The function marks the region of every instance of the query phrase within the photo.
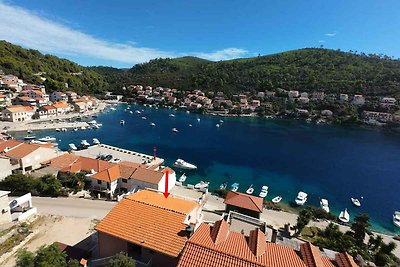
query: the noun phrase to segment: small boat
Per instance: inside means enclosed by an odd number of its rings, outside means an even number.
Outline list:
[[[400,211],[395,211],[393,215],[393,222],[395,226],[400,227]]]
[[[141,111],[137,110],[134,112],[137,114],[141,114]]]
[[[326,211],[328,214],[330,210],[329,207],[329,203],[327,199],[321,199],[320,201],[320,205],[322,209]]]
[[[208,187],[209,186],[209,182],[201,181],[201,182],[196,184],[195,187],[195,189],[203,189]]]
[[[99,129],[100,128],[98,124],[94,124],[92,127],[92,129]]]
[[[219,128],[221,126],[218,124],[216,124],[216,127]]]
[[[142,118],[143,120],[147,120],[147,119],[144,115]]]
[[[110,110],[115,111],[116,109],[112,107],[111,106]]]
[[[61,132],[61,129],[59,128],[54,129],[57,131],[55,132]]]
[[[125,124],[125,121],[124,120],[120,120],[120,124],[123,125]]]
[[[86,148],[90,146],[90,145],[86,140],[82,140],[81,142],[81,146],[84,148]]]
[[[133,111],[129,111],[130,114],[133,114]]]
[[[251,195],[252,193],[253,195],[254,190],[253,185],[251,185],[246,191],[246,193]]]
[[[39,141],[46,142],[52,142],[56,141],[56,138],[48,136],[38,139]]]
[[[197,118],[197,121],[200,122],[200,118]]]
[[[191,111],[186,111],[187,114],[191,113],[189,112]]]
[[[181,182],[185,182],[185,181],[187,177],[184,172],[179,179],[178,181]]]
[[[69,144],[69,148],[72,150],[77,150],[77,147],[73,144]]]
[[[93,138],[92,141],[93,145],[99,145],[100,143],[100,142],[97,138]]]
[[[178,133],[179,131],[178,132],[177,128],[173,128],[172,131],[173,132]]]
[[[264,187],[263,185],[260,194],[259,192],[259,197],[265,198],[267,196],[268,192],[268,186],[264,185]]]
[[[97,124],[97,121],[95,120],[93,120],[86,123],[90,124],[94,124],[92,125]]]
[[[79,129],[84,130],[86,130],[86,128],[87,127],[83,126]]]
[[[220,124],[221,123],[225,122],[223,120],[219,120]]]
[[[36,136],[34,135],[28,135],[24,137],[24,140],[32,140],[36,139]]]
[[[308,195],[307,193],[300,191],[297,196],[295,200],[295,203],[300,206],[304,205],[306,203]]]
[[[67,128],[62,128],[61,131],[63,132],[67,132]]]
[[[225,190],[227,186],[227,183],[224,183],[220,185],[220,190]]]
[[[150,126],[156,126],[156,124],[152,122],[151,124],[150,122]]]
[[[30,134],[32,133],[32,130],[27,130],[27,133]]]
[[[97,123],[96,126],[101,127],[104,125],[101,123]]]
[[[235,183],[231,185],[231,191],[236,192],[237,191],[239,187],[239,183]]]
[[[341,222],[348,223],[350,221],[350,217],[348,212],[347,209],[347,208],[343,211],[341,211],[339,217],[338,217]]]
[[[360,207],[361,205],[360,201],[359,200],[355,198],[351,198],[352,203],[357,207]]]
[[[72,130],[76,132],[77,130],[78,132],[78,127],[77,129],[76,127]]]
[[[189,124],[189,127],[192,127],[192,124]]]
[[[46,145],[50,143],[36,140],[32,140],[28,143],[33,144]]]
[[[126,109],[126,110],[130,110],[130,109],[129,105]]]
[[[282,197],[280,196],[276,196],[276,197],[272,199],[272,202],[276,204],[277,203],[279,203],[282,199]]]
[[[173,166],[178,168],[190,170],[194,170],[197,169],[197,166],[193,164],[187,162],[182,159],[177,159],[173,165]]]
[[[174,114],[170,114],[169,117],[175,117],[175,115]]]

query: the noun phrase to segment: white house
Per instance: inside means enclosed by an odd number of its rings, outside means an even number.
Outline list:
[[[33,115],[34,115],[34,110],[32,107],[28,106],[16,105],[12,105],[3,110],[2,111],[2,120],[5,121],[18,122],[31,120]]]
[[[52,92],[50,96],[50,100],[53,102],[57,102],[62,101],[66,102],[68,101],[68,97],[65,93],[61,92]]]

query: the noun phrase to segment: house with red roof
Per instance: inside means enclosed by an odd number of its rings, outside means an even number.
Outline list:
[[[45,118],[56,117],[57,115],[57,108],[51,105],[43,105],[37,110],[37,114],[38,112],[40,118]]]
[[[249,216],[259,219],[261,214],[263,210],[263,198],[242,193],[237,192],[229,191],[226,196],[224,202],[226,206],[226,212],[228,213],[232,211],[240,213]]]
[[[36,107],[37,105],[37,103],[35,99],[25,96],[19,96],[17,97],[16,97],[11,101],[13,105],[21,105],[25,106]]]
[[[8,107],[1,111],[1,119],[4,121],[18,122],[27,121],[31,120],[35,112],[34,111],[33,107],[28,106],[16,105],[11,105],[13,106],[8,106]]]

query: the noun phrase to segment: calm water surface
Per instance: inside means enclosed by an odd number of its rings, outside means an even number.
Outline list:
[[[244,192],[252,183],[257,195],[262,185],[269,185],[268,200],[280,194],[286,202],[293,201],[299,190],[309,193],[307,205],[319,205],[320,198],[328,198],[332,213],[339,214],[340,210],[348,208],[352,219],[358,213],[367,212],[372,218],[374,229],[386,233],[400,232],[392,223],[392,215],[395,210],[400,210],[400,135],[379,130],[371,130],[339,127],[327,125],[319,126],[296,121],[282,121],[245,118],[222,118],[225,122],[219,123],[220,117],[198,115],[166,109],[157,109],[131,105],[133,111],[137,109],[143,110],[142,114],[123,112],[127,105],[119,105],[116,111],[110,111],[100,115],[96,120],[104,124],[101,129],[75,132],[59,133],[52,131],[42,131],[35,134],[39,137],[49,135],[57,137],[60,149],[67,149],[69,143],[79,144],[82,139],[90,140],[95,137],[104,143],[149,154],[153,154],[153,146],[157,147],[158,155],[166,160],[166,164],[170,165],[179,157],[198,166],[198,171],[188,173],[188,183],[195,183],[205,179],[211,181],[211,188],[219,187],[221,183],[226,182],[230,185],[234,182],[240,183],[239,191]],[[349,198],[364,196],[361,208],[355,208]],[[125,127],[120,125],[121,118],[126,121]],[[175,127],[180,131],[176,134],[170,130]],[[174,113],[177,117],[169,117],[169,113]],[[155,123],[155,127],[150,126],[151,121]],[[216,123],[222,124],[218,129]],[[148,119],[143,121],[142,115]],[[199,123],[196,118],[202,118]]]

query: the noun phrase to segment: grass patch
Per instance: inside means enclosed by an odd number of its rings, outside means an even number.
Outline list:
[[[313,226],[314,227],[308,227],[306,226],[301,232],[301,236],[302,238],[311,242],[314,242],[318,237],[321,230],[317,227]]]

